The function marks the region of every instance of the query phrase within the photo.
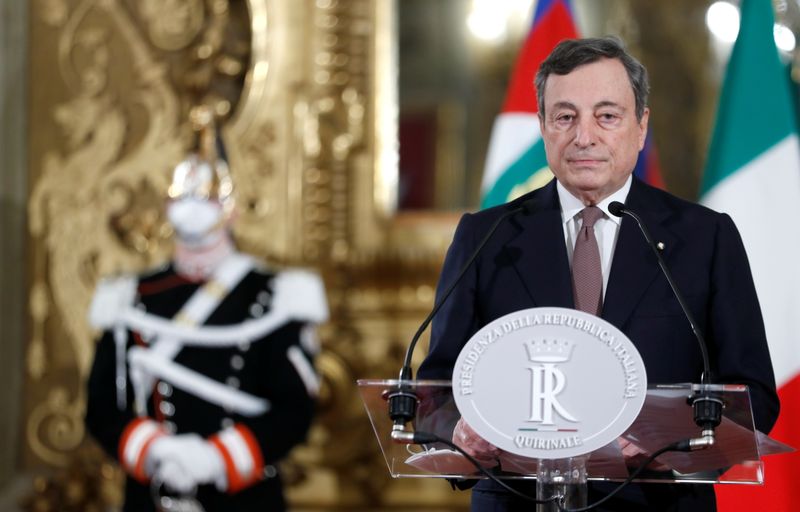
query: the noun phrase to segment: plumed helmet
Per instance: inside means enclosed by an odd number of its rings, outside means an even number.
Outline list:
[[[217,133],[212,112],[208,107],[201,106],[192,108],[190,115],[194,139],[194,145],[188,156],[176,165],[168,191],[170,200],[196,199],[219,202],[226,214],[231,214],[234,205],[233,192],[233,185],[224,153],[222,142]]]

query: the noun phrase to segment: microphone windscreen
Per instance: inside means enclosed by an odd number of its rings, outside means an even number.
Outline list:
[[[610,213],[618,217],[620,217],[623,215],[625,208],[623,203],[616,201],[610,203],[608,208]]]

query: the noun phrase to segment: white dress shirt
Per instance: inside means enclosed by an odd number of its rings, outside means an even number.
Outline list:
[[[630,175],[621,188],[595,206],[602,210],[603,216],[593,225],[599,248],[603,279],[603,298],[606,291],[614,252],[621,222],[621,218],[610,214],[607,206],[612,202],[617,201],[624,203],[631,187],[632,179]],[[571,269],[575,243],[582,224],[582,220],[579,214],[586,206],[558,182],[557,190],[561,206],[562,220],[569,263]]]

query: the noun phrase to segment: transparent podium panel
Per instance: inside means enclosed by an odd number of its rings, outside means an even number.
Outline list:
[[[641,412],[629,429],[616,441],[586,455],[586,473],[588,480],[624,480],[652,453],[676,441],[699,437],[701,431],[695,424],[689,398],[702,389],[723,401],[723,419],[716,431],[715,444],[706,449],[689,452],[667,452],[658,457],[654,463],[637,477],[637,481],[664,482],[760,484],[764,478],[761,458],[766,455],[788,452],[794,450],[754,429],[748,389],[743,385],[710,385],[682,384],[650,386]],[[373,428],[392,477],[485,478],[464,456],[441,443],[422,445],[398,444],[391,439],[392,423],[388,414],[388,393],[401,383],[396,380],[358,380],[358,386]],[[450,381],[403,381],[403,386],[415,393],[418,399],[416,418],[409,427],[415,431],[429,433],[450,441],[454,428],[460,416],[453,399]],[[535,479],[539,468],[539,460],[504,452],[488,468],[499,477],[507,479]],[[627,445],[625,458],[622,451],[622,445]]]

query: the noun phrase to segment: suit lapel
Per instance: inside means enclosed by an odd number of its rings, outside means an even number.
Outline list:
[[[625,324],[647,289],[656,278],[665,279],[662,275],[656,258],[636,223],[632,218],[625,216],[622,221],[616,245],[603,308],[602,317],[620,328]],[[634,178],[626,203],[628,207],[640,216],[649,230],[656,243],[663,242],[665,247],[661,253],[666,262],[678,239],[669,230],[665,224],[671,212],[659,201],[658,196],[650,193],[647,187]]]
[[[539,196],[535,211],[526,216],[522,216],[518,222],[519,230],[516,237],[508,242],[507,247],[519,247],[524,258],[518,259],[514,264],[514,268],[527,292],[536,307],[552,306],[570,308],[574,307],[571,278],[564,238],[561,214],[556,188],[556,181],[552,179],[550,183],[535,193]]]

